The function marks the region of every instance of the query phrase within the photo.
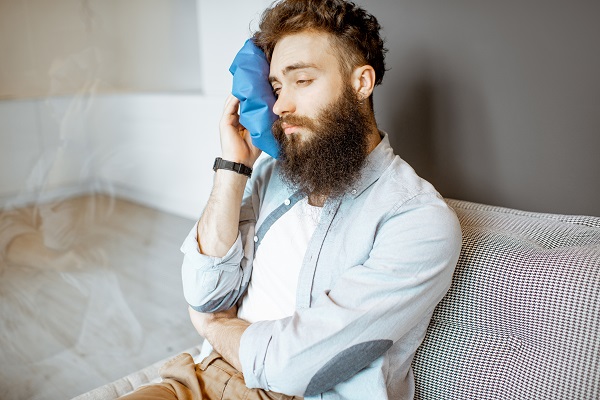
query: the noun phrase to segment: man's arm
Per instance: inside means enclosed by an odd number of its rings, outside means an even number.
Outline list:
[[[231,252],[239,234],[240,210],[248,177],[233,171],[218,169],[215,174],[213,188],[209,200],[196,229],[196,240],[200,254],[221,259]],[[238,356],[240,339],[245,329],[250,324],[236,318],[237,309],[235,306],[227,311],[212,313],[202,313],[189,306],[189,313],[193,324],[198,332],[220,353],[233,365],[241,369]],[[261,151],[252,144],[250,134],[239,122],[238,108],[240,101],[231,94],[226,102],[220,122],[220,134],[223,159],[243,164],[252,168]],[[200,274],[200,281],[209,282],[205,275],[218,274],[219,277],[222,271],[211,269],[204,270],[196,268],[195,258],[191,260],[184,259],[183,273],[184,277],[184,290],[190,282],[193,290]],[[188,247],[186,257],[195,253],[195,249],[191,249],[184,242],[184,247]],[[208,293],[213,289],[209,283]],[[223,309],[219,303],[215,308]],[[232,259],[236,259],[241,256],[237,254]]]
[[[241,319],[236,318],[237,312],[236,306],[227,311],[215,313],[200,313],[189,307],[190,318],[194,326],[200,335],[204,337],[223,358],[230,364],[239,371],[243,370],[239,357],[239,351],[241,338],[244,332],[250,323]]]
[[[184,257],[182,265],[182,275],[184,296],[189,305],[199,312],[214,312],[227,310],[233,306],[243,294],[251,276],[251,261],[253,254],[253,244],[252,240],[255,222],[252,189],[254,179],[250,180],[245,176],[232,171],[218,169],[215,175],[213,189],[206,207],[200,220],[187,237],[181,247]],[[239,101],[231,95],[226,102],[220,124],[220,134],[223,159],[235,162],[239,162],[253,167],[261,151],[252,145],[250,134],[239,122],[237,112]]]
[[[223,257],[235,242],[237,237],[241,202],[244,193],[247,177],[236,172],[227,170],[217,170],[210,198],[198,224],[197,233],[198,246],[202,254],[218,257]],[[250,134],[239,122],[238,107],[240,101],[231,94],[226,102],[220,124],[220,134],[223,159],[240,163],[252,168],[261,151],[252,144]]]
[[[245,242],[253,227],[253,217],[247,208],[242,221],[240,219],[244,189],[250,200],[248,177],[232,171],[218,169],[216,173],[210,198],[200,220],[186,239],[181,248],[184,255],[182,272],[184,295],[190,306],[190,316],[197,316],[191,320],[203,337],[210,334],[198,329],[199,324],[218,319],[219,312],[212,318],[210,313],[227,310],[234,305],[243,292],[249,278],[248,259],[251,255],[246,254],[250,250]],[[231,94],[226,102],[220,122],[220,134],[223,159],[244,164],[252,167],[260,154],[260,150],[253,146],[249,132],[239,122],[238,107],[240,102]],[[251,203],[246,203],[245,208],[251,207]]]
[[[224,257],[236,240],[238,233],[240,207],[247,179],[247,177],[233,171],[218,169],[215,174],[213,188],[205,209],[197,225],[197,239],[200,252],[203,254],[215,257]]]

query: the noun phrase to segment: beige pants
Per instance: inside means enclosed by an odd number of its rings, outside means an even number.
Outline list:
[[[214,351],[199,364],[195,364],[190,354],[183,353],[168,361],[160,368],[159,373],[162,378],[162,382],[155,384],[141,387],[131,394],[121,397],[122,400],[161,399],[198,400],[299,400],[303,398],[290,396],[258,389],[250,389],[246,387],[242,373],[223,360],[219,354]]]

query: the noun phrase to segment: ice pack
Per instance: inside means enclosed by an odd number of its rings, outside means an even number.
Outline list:
[[[240,100],[240,122],[250,133],[254,145],[274,158],[278,158],[279,146],[271,131],[272,124],[278,118],[272,111],[276,99],[268,79],[270,67],[264,52],[253,43],[252,39],[248,39],[236,56],[229,70],[233,76],[232,94]]]

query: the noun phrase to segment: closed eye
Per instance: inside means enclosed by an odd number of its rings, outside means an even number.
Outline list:
[[[299,86],[307,86],[311,84],[314,80],[315,79],[298,79],[300,80],[296,80],[296,85]],[[278,98],[282,88],[279,86],[273,86],[272,91],[276,98]]]

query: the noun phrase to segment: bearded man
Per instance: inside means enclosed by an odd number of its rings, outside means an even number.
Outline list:
[[[411,361],[426,332],[434,308],[448,290],[462,238],[457,217],[431,185],[419,177],[409,165],[393,153],[387,134],[379,130],[373,113],[373,87],[381,82],[385,71],[383,42],[377,20],[360,7],[342,0],[283,0],[265,11],[254,40],[270,61],[269,79],[277,99],[272,109],[279,118],[271,129],[280,146],[280,158],[262,157],[239,120],[237,98],[228,97],[220,124],[222,159],[244,165],[247,170],[216,169],[212,193],[203,215],[182,246],[184,291],[194,326],[205,339],[205,352],[210,354],[197,366],[188,354],[180,355],[162,368],[163,383],[137,391],[138,398],[259,399],[413,399],[414,387]]]

